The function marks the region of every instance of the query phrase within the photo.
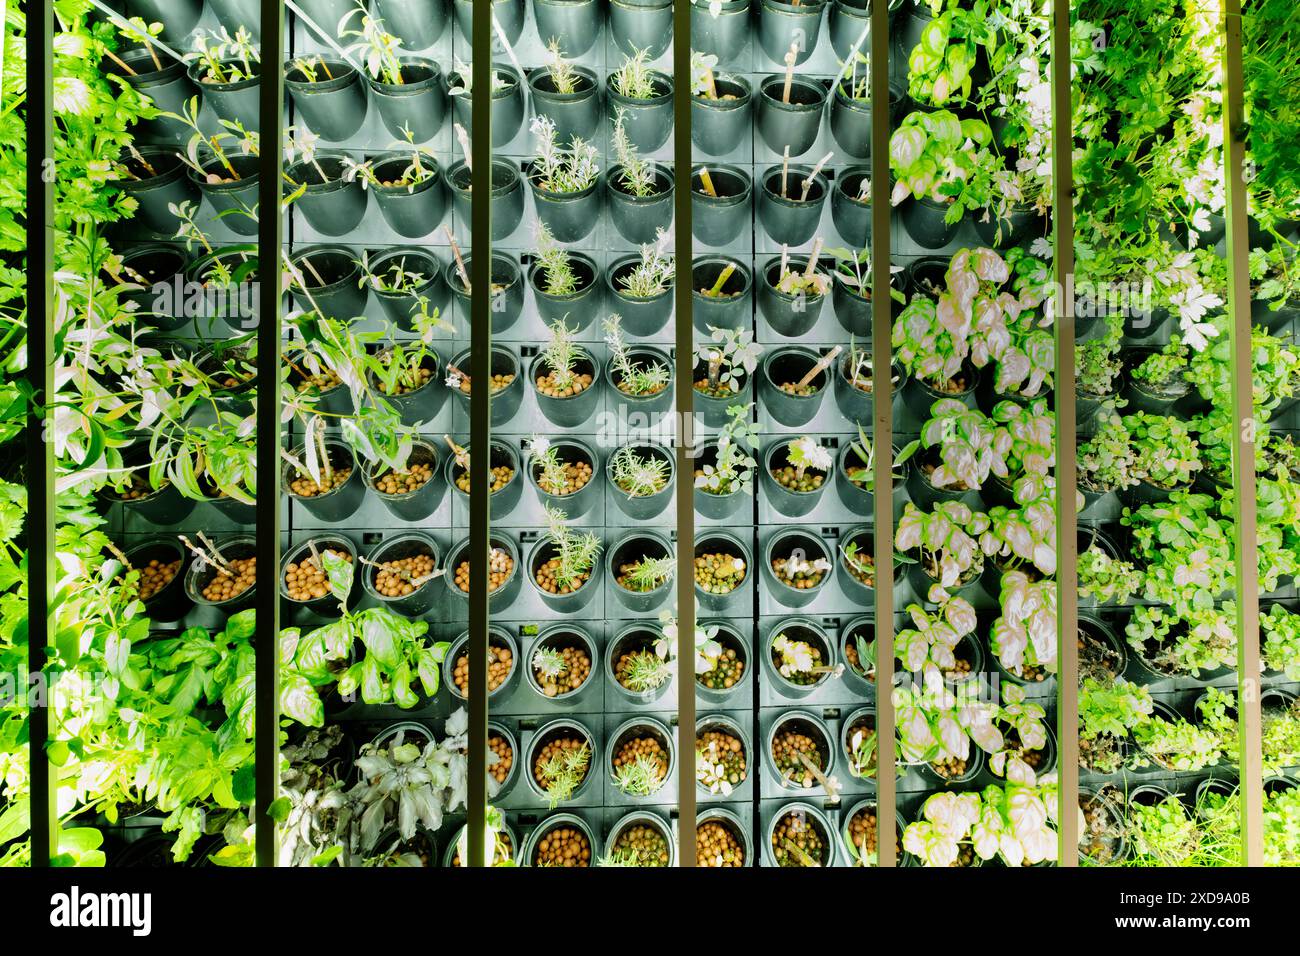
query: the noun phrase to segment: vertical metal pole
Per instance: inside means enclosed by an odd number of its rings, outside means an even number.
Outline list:
[[[256,553],[261,583],[256,596],[255,787],[256,863],[263,868],[276,865],[276,825],[269,812],[278,792],[279,775],[278,722],[279,591],[275,580],[280,561],[280,391],[282,210],[283,70],[284,20],[282,0],[261,0],[261,61],[265,66],[260,80],[258,216],[258,306],[256,396],[257,472]]]
[[[1053,156],[1053,258],[1056,295],[1055,306],[1056,352],[1055,384],[1056,428],[1058,640],[1058,706],[1057,711],[1059,828],[1059,866],[1077,867],[1079,766],[1078,762],[1077,545],[1077,485],[1075,377],[1073,168],[1070,48],[1070,0],[1054,0],[1051,29],[1052,146]]]
[[[675,365],[677,428],[676,468],[677,484],[677,556],[676,589],[678,629],[678,720],[679,866],[696,866],[696,707],[694,674],[695,642],[693,463],[691,445],[693,441],[693,264],[691,190],[692,163],[691,146],[690,5],[680,0],[675,4],[673,28],[675,211],[674,219],[675,275]]]
[[[27,376],[31,394],[26,420],[28,571],[27,617],[29,733],[29,795],[31,866],[46,867],[54,849],[53,831],[57,820],[56,801],[57,779],[47,758],[49,688],[43,681],[50,630],[49,618],[53,580],[55,506],[53,442],[47,437],[47,417],[53,417],[48,405],[54,395],[53,368],[54,175],[53,118],[53,12],[51,3],[27,4],[26,34],[27,102],[26,190],[27,194]]]
[[[488,589],[490,545],[490,483],[486,480],[490,457],[491,297],[491,191],[492,175],[491,120],[493,4],[476,2],[472,23],[472,111],[471,136],[475,154],[471,174],[472,215],[471,278],[470,443],[474,460],[470,496],[469,683],[469,770],[467,820],[467,852],[470,866],[483,866],[485,861],[485,822],[488,797],[486,771],[488,697],[487,656],[489,652],[488,631],[489,622]]]
[[[892,694],[894,680],[893,533],[892,471],[893,459],[893,390],[890,372],[892,353],[892,299],[890,294],[891,234],[889,171],[890,110],[876,107],[873,112],[871,171],[872,193],[873,410],[874,414],[874,556],[877,578],[875,591],[876,715],[878,750],[877,801],[878,864],[883,868],[897,865],[894,835],[896,828],[895,722]],[[876,0],[871,5],[871,103],[880,105],[889,103],[889,46],[888,3]]]
[[[1261,726],[1257,512],[1254,434],[1251,303],[1248,255],[1247,191],[1244,176],[1244,143],[1242,25],[1240,0],[1225,0],[1224,124],[1229,311],[1231,404],[1238,424],[1231,449],[1235,511],[1235,533],[1238,660],[1239,761],[1244,865],[1263,865],[1263,839],[1262,828],[1263,786]]]

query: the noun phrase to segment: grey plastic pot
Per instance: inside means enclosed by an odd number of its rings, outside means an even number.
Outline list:
[[[668,230],[671,226],[673,214],[674,181],[670,169],[653,163],[654,192],[644,197],[630,193],[623,184],[623,166],[615,166],[606,180],[610,217],[618,232],[627,242],[642,245],[655,242],[660,230]]]
[[[819,736],[825,756],[825,765],[820,768],[828,777],[833,775],[838,755],[839,743],[821,718],[806,710],[795,709],[782,711],[771,724],[765,738],[762,764],[766,769],[769,779],[783,789],[810,794],[821,787],[819,782],[808,788],[797,785],[784,776],[777,768],[774,756],[774,743],[779,733],[788,729],[803,733],[815,739]]]
[[[224,120],[242,123],[246,128],[257,129],[260,113],[260,74],[240,81],[225,83],[202,82],[200,75],[205,71],[202,61],[196,60],[187,68],[190,81],[201,91],[203,104],[211,108],[216,115]],[[238,66],[242,71],[243,61],[233,58],[226,58],[219,61],[224,66]]]
[[[502,346],[493,345],[490,363],[491,375],[513,375],[514,379],[507,385],[490,394],[490,422],[493,427],[498,427],[512,420],[522,401],[524,385],[520,363],[514,353]],[[470,348],[454,356],[450,364],[467,374],[469,370]],[[466,415],[469,411],[470,394],[458,388],[454,392]]]
[[[399,597],[390,597],[379,594],[374,582],[379,569],[363,564],[359,569],[365,591],[374,601],[398,614],[408,617],[417,617],[429,611],[440,601],[442,587],[437,577],[432,577],[415,587],[410,594]],[[432,557],[436,569],[441,567],[441,554],[436,541],[429,535],[419,530],[386,535],[371,550],[367,559],[377,564],[425,555]]]
[[[864,355],[870,360],[870,353],[862,349],[846,351],[841,358],[835,361],[834,390],[837,405],[848,420],[865,426],[872,420],[874,396],[872,392],[864,390],[849,382],[849,366],[856,354]],[[893,365],[890,371],[895,406],[904,380],[904,374],[901,366]]]
[[[830,7],[827,26],[829,38],[836,56],[841,61],[846,60],[855,43],[863,36],[863,32],[867,31],[861,42],[860,50],[865,53],[869,52],[871,11],[869,0],[832,0]],[[899,0],[891,0],[890,7],[891,13],[899,4]]]
[[[773,566],[773,560],[788,558],[796,552],[802,552],[808,561],[815,561],[822,557],[829,562],[834,562],[834,555],[822,539],[810,530],[802,528],[784,528],[771,535],[763,550],[763,570],[769,594],[786,607],[801,608],[813,603],[824,589],[832,576],[829,571],[823,572],[817,584],[807,588],[796,588],[782,581],[776,576]]]
[[[421,157],[420,162],[431,174],[414,186],[398,185],[377,185],[372,187],[376,202],[386,222],[398,234],[408,239],[427,236],[435,230],[445,215],[447,202],[440,170],[436,160],[431,157]],[[374,167],[375,174],[382,180],[399,180],[410,163],[410,154],[379,158]]]
[[[632,691],[619,682],[616,675],[618,662],[622,654],[643,651],[655,652],[655,644],[662,636],[657,622],[651,621],[630,623],[620,629],[608,643],[603,667],[608,687],[626,704],[645,707],[665,697],[673,686],[674,682],[671,678],[655,688],[642,692]],[[673,590],[670,585],[667,590]]]
[[[927,196],[909,198],[901,205],[901,216],[903,224],[908,234],[917,244],[929,249],[936,249],[946,246],[957,233],[958,223],[948,224],[945,220],[949,206],[934,200]]]
[[[289,288],[296,305],[305,310],[319,309],[324,316],[347,321],[364,313],[367,297],[367,290],[359,286],[360,269],[351,250],[343,246],[317,245],[298,249],[290,255],[289,260],[295,271],[302,275],[307,287],[305,291],[294,281]],[[311,269],[306,268],[305,261],[310,261]]]
[[[672,77],[660,70],[648,70],[656,91],[651,97],[643,99],[624,96],[616,90],[611,82],[607,91],[608,118],[611,126],[621,114],[625,132],[633,146],[643,154],[653,152],[664,145],[673,129],[674,113]]]
[[[522,32],[525,20],[525,0],[490,0],[492,15],[499,24],[508,42],[513,46],[517,43]],[[482,0],[454,0],[454,10],[456,23],[466,44],[471,43],[474,12],[476,7],[480,9],[488,5]],[[496,42],[494,30],[494,43]]]
[[[241,26],[248,30],[253,41],[260,40],[261,10],[259,0],[208,0],[208,4],[219,21],[233,36]]]
[[[837,648],[822,627],[810,619],[801,617],[790,617],[781,620],[772,626],[770,632],[761,642],[756,652],[760,658],[765,677],[783,698],[802,699],[828,683],[833,678],[830,672],[818,674],[815,683],[805,685],[794,683],[780,673],[773,657],[772,643],[776,637],[784,633],[793,639],[804,641],[812,645],[821,652],[821,666],[833,667],[838,663]]]
[[[526,853],[522,858],[525,866],[531,867],[536,865],[536,854],[541,843],[549,833],[560,827],[569,827],[580,831],[588,843],[589,858],[585,866],[590,868],[597,860],[597,842],[590,826],[581,817],[568,813],[549,813],[530,835]],[[579,789],[583,789],[593,774],[589,769],[587,778]],[[529,783],[533,782],[532,774],[527,773]],[[458,6],[467,0],[457,0]],[[595,746],[593,741],[592,746],[594,752]]]
[[[854,248],[862,248],[870,245],[872,234],[872,213],[869,195],[865,202],[858,199],[863,182],[870,182],[870,168],[863,166],[850,166],[839,170],[832,187],[831,198],[831,209],[832,221],[841,238]]]
[[[998,220],[991,214],[986,223],[980,215],[974,218],[975,231],[987,246],[999,249],[1006,249],[1024,244],[1036,234],[1042,235],[1046,228],[1046,223],[1033,206],[1025,204],[1017,204],[1010,210],[1006,219]]]
[[[138,308],[133,314],[134,321],[165,331],[172,331],[184,325],[194,315],[189,300],[189,290],[184,285],[188,262],[187,256],[181,247],[163,243],[147,243],[129,248],[122,256],[122,268],[131,270],[133,282],[144,281],[140,290],[123,292],[118,296],[121,303],[134,302]],[[231,321],[238,321],[238,316],[230,315],[224,307],[220,313]]]
[[[646,50],[649,59],[654,60],[663,54],[671,43],[672,35],[673,5],[671,0],[611,0],[608,11],[610,35],[619,51],[625,55],[634,56],[639,50]]]
[[[795,78],[792,83],[789,103],[784,100],[785,78],[783,74],[767,78],[760,86],[757,109],[759,134],[769,149],[780,155],[788,145],[791,158],[799,156],[811,149],[818,136],[826,97],[826,89],[819,83],[811,79]]]
[[[494,65],[493,70],[495,78],[503,80],[504,86],[493,89],[491,107],[491,144],[494,149],[501,149],[513,140],[520,130],[523,123],[525,111],[522,80],[516,71],[504,65]],[[468,95],[460,94],[452,96],[449,92],[455,118],[467,131],[472,128],[472,98]],[[448,76],[449,91],[452,82]]]
[[[710,3],[691,0],[690,7],[691,20],[690,27],[691,46],[693,50],[718,57],[720,63],[727,63],[733,60],[744,47],[748,38],[750,25],[750,0],[723,0],[716,15],[712,12]]]
[[[723,651],[734,650],[743,667],[740,678],[729,688],[715,689],[705,686],[696,676],[695,691],[698,699],[718,707],[730,707],[735,702],[748,700],[748,689],[753,663],[747,642],[735,628],[723,620],[703,620],[699,626],[707,631],[715,627],[717,631],[713,639],[722,647]],[[708,729],[706,725],[724,723],[728,725],[727,729],[743,740],[747,751],[749,746],[748,734],[743,736],[738,725],[721,715],[713,717],[702,717],[697,723],[697,732]]]
[[[717,99],[696,94],[692,95],[691,116],[692,120],[691,137],[696,148],[710,156],[730,154],[751,132],[752,91],[748,81],[739,74],[721,74],[714,73],[714,81]]]
[[[441,128],[445,110],[445,96],[440,67],[436,62],[426,57],[402,56],[399,60],[403,83],[395,84],[372,78],[368,79],[372,97],[385,127],[391,135],[400,141],[406,141],[405,129],[409,129],[414,143],[423,143],[433,138]]]
[[[170,581],[143,602],[146,610],[152,619],[162,621],[180,621],[193,604],[185,589],[185,576],[190,560],[190,552],[173,537],[157,537],[146,539],[125,552],[129,566],[139,569],[154,561],[167,565],[179,561],[180,565]]]
[[[505,160],[492,160],[492,224],[491,237],[494,242],[504,240],[518,228],[524,213],[524,192],[521,175],[517,167]],[[447,183],[452,192],[453,203],[459,222],[467,224],[472,221],[471,171],[464,161],[460,160],[448,167],[446,177]]]
[[[809,241],[817,231],[829,190],[829,184],[820,172],[813,175],[812,168],[801,164],[789,164],[785,186],[786,192],[782,194],[782,168],[778,166],[771,167],[763,174],[757,202],[758,218],[764,229],[775,242],[784,246],[798,247]],[[803,190],[807,185],[807,199],[803,198]]]
[[[969,408],[977,408],[976,394],[982,371],[966,363],[959,374],[962,383],[966,387],[954,392],[938,392],[926,382],[915,376],[909,377],[902,392],[902,398],[905,405],[919,422],[928,421],[933,403],[943,398],[950,398],[960,401]]]
[[[506,629],[490,624],[488,631],[488,647],[509,650],[511,657],[512,665],[508,675],[498,686],[488,692],[489,699],[509,696],[519,679],[519,675],[524,666],[517,643]],[[461,702],[468,699],[455,682],[454,675],[458,658],[463,655],[468,656],[466,649],[469,639],[469,634],[467,630],[451,643],[442,665],[443,682],[452,697]],[[513,735],[508,735],[516,755],[515,766],[519,765],[517,742],[513,740]]]
[[[834,865],[836,853],[835,845],[836,837],[835,831],[824,814],[810,803],[800,801],[782,805],[773,812],[764,831],[764,859],[770,866],[781,866],[773,851],[773,839],[778,825],[790,815],[802,820],[819,832],[823,847],[822,857],[817,861],[820,866],[827,867]]]
[[[759,35],[760,45],[770,60],[780,65],[793,43],[796,47],[795,66],[799,65],[808,60],[817,45],[824,4],[823,0],[812,0],[802,3],[788,3],[783,0],[760,0],[759,11]]]
[[[774,256],[765,262],[761,268],[758,295],[759,311],[778,334],[791,338],[800,338],[810,333],[818,321],[825,301],[825,295],[790,294],[777,289],[781,276],[782,256]],[[804,272],[809,260],[809,256],[789,256],[787,260],[789,272]]]
[[[128,17],[140,16],[147,23],[163,23],[163,29],[160,35],[165,42],[173,44],[181,44],[187,39],[201,17],[203,10],[202,0],[126,0],[126,12]]]
[[[446,0],[377,0],[378,12],[384,23],[384,28],[400,39],[404,48],[414,50],[426,49],[434,44],[440,38],[449,19]]]
[[[359,130],[365,119],[367,111],[367,84],[362,83],[358,72],[342,60],[325,58],[316,64],[316,70],[329,73],[316,82],[309,82],[303,73],[290,62],[286,64],[284,84],[296,109],[309,128],[324,140],[338,142],[349,139]]]
[[[230,599],[223,601],[213,601],[203,596],[203,591],[218,575],[218,570],[211,564],[194,561],[187,568],[184,578],[184,587],[186,595],[193,604],[200,608],[210,608],[226,615],[231,615],[252,605],[256,595],[256,582]],[[257,556],[257,540],[255,536],[244,534],[220,538],[214,542],[217,551],[226,560],[246,559]]]
[[[187,175],[212,206],[214,222],[218,217],[222,223],[239,235],[250,236],[257,233],[257,221],[243,213],[256,207],[258,194],[259,166],[257,156],[229,156],[228,161],[240,178],[222,182],[210,182],[192,169],[187,169]],[[205,173],[228,177],[230,171],[216,158],[205,158],[200,162]]]
[[[493,333],[499,333],[511,328],[522,314],[525,296],[520,266],[511,256],[503,253],[492,253],[492,285],[502,287],[494,292],[491,299],[491,328]],[[458,306],[458,310],[468,325],[471,315],[471,295],[463,283],[455,258],[445,267],[444,278]],[[462,259],[466,273],[472,276],[472,255],[464,255]]]
[[[748,323],[751,316],[752,274],[749,266],[734,258],[719,255],[696,257],[692,264],[693,308],[693,320],[696,331],[703,335],[710,335],[710,328],[737,329]],[[706,296],[703,290],[712,290],[728,265],[733,267],[722,287],[720,296]]]
[[[698,167],[692,172],[691,187],[692,211],[692,233],[694,238],[705,245],[718,247],[730,245],[745,229],[752,227],[751,216],[752,183],[748,173],[736,166],[718,165],[706,167],[718,196],[711,196],[704,189],[700,173],[704,167]]]
[[[412,450],[408,458],[407,467],[414,465],[429,465],[433,472],[432,477],[412,491],[395,495],[380,492],[375,486],[375,479],[388,471],[387,466],[373,463],[367,467],[367,484],[389,512],[399,519],[410,521],[419,521],[431,515],[440,503],[446,488],[441,479],[441,466],[436,445],[425,439],[418,437],[413,440]],[[442,388],[442,383],[436,380],[428,386]]]
[[[518,549],[512,540],[503,534],[493,533],[490,539],[490,549],[504,551],[512,560],[512,567],[505,581],[494,590],[488,591],[489,610],[504,611],[514,603],[519,591],[523,574]],[[463,539],[448,552],[443,576],[447,591],[457,599],[468,601],[470,595],[455,583],[455,572],[458,566],[466,560],[469,546],[469,539]]]
[[[816,389],[811,395],[800,396],[789,394],[777,387],[782,384],[796,384],[819,362],[820,356],[814,349],[797,346],[785,346],[767,352],[759,368],[758,393],[762,405],[775,420],[788,427],[797,427],[807,424],[816,415],[829,385],[828,370],[822,370],[809,384]]]
[[[138,206],[134,222],[153,232],[174,235],[176,227],[176,217],[168,207],[186,202],[197,203],[200,193],[197,184],[186,174],[187,168],[181,161],[175,148],[142,145],[135,148],[150,166],[145,168],[128,154],[123,155],[122,162],[138,171],[140,179],[122,181],[123,192],[137,200]]]
[[[714,823],[728,830],[736,840],[740,848],[740,860],[736,865],[740,867],[751,867],[755,865],[752,840],[749,832],[734,812],[721,806],[711,806],[698,812],[695,819],[697,831],[707,823]],[[732,861],[728,860],[715,860],[709,866],[720,867],[729,865]]]
[[[577,737],[584,739],[591,753],[587,771],[581,783],[574,790],[569,799],[570,803],[579,798],[592,784],[593,778],[598,777],[598,743],[595,735],[580,722],[567,718],[561,718],[547,722],[538,728],[531,740],[524,765],[524,776],[535,795],[543,799],[548,797],[537,781],[531,769],[535,766],[537,752],[554,737],[561,735]],[[567,813],[551,813],[534,834],[530,842],[527,859],[531,862],[540,834],[560,821],[581,827],[591,841],[591,832],[582,820]]]
[[[662,803],[665,798],[663,790],[675,784],[676,764],[676,735],[657,719],[647,716],[631,717],[618,726],[608,737],[607,771],[611,788],[623,798],[636,803]],[[614,770],[613,763],[625,741],[635,737],[650,737],[655,738],[667,754],[667,765],[663,779],[655,790],[647,795],[628,793],[619,786]],[[611,832],[610,845],[613,845],[614,836]]]
[[[587,691],[599,674],[600,658],[599,650],[590,633],[584,628],[575,624],[563,623],[552,625],[541,630],[522,663],[528,685],[535,694],[546,700],[563,702]],[[587,677],[579,687],[552,696],[546,695],[539,683],[531,661],[536,651],[544,647],[552,647],[558,651],[570,647],[576,647],[585,651],[591,663],[591,669]]]
[[[629,294],[623,286],[623,281],[641,261],[641,254],[629,254],[614,259],[606,269],[605,280],[611,299],[611,310],[617,312],[622,318],[622,327],[629,334],[642,337],[654,336],[663,329],[672,313],[674,301],[672,282],[666,289],[651,297],[640,297]]]
[[[602,5],[593,0],[534,0],[531,4],[539,36],[548,42],[552,37],[558,40],[560,49],[566,57],[575,58],[585,54],[598,40],[602,31]]]
[[[299,162],[288,167],[285,172],[290,190],[305,184],[305,190],[294,204],[314,230],[332,237],[343,236],[353,232],[364,218],[367,205],[367,192],[359,181],[343,178],[346,169],[342,156],[319,154],[314,162]],[[322,171],[327,178],[321,179]]]
[[[675,591],[671,577],[652,590],[645,592],[634,592],[620,585],[617,579],[623,564],[647,558],[662,558],[674,555],[673,547],[665,536],[653,531],[629,531],[607,549],[605,560],[611,590],[622,605],[634,613],[645,614],[655,610],[662,606]]]
[[[323,596],[302,601],[290,597],[286,582],[289,565],[298,564],[326,550],[342,551],[351,556],[354,584],[348,596],[348,606],[354,606],[360,594],[354,583],[360,566],[355,545],[345,536],[331,532],[312,535],[308,540],[286,550],[281,560],[278,581],[278,589],[282,604],[291,608],[296,607],[321,617],[335,618],[339,616],[338,608],[339,598],[331,591],[327,591]]]
[[[135,73],[130,73],[108,59],[99,67],[103,73],[121,77],[131,87],[149,98],[160,111],[181,116],[187,102],[199,93],[183,62],[159,59],[165,66],[158,70],[149,51],[144,47],[120,52],[117,57]],[[160,116],[150,120],[143,120],[134,129],[138,142],[163,141],[179,145],[187,142],[192,130],[181,120]]]
[[[864,584],[859,578],[849,571],[847,561],[841,550],[855,543],[859,551],[874,559],[874,537],[872,525],[858,525],[843,533],[839,540],[839,548],[833,559],[837,579],[843,592],[855,607],[873,608],[875,604],[875,587]]]
[[[535,68],[527,77],[535,115],[548,117],[555,124],[555,142],[567,147],[575,138],[590,142],[599,128],[601,117],[601,101],[599,80],[589,68],[571,64],[575,88],[573,92],[560,92],[556,87],[549,69],[542,67]],[[573,56],[565,45],[560,45],[566,56]],[[553,35],[541,34],[549,38]]]
[[[341,442],[327,439],[324,444],[333,469],[348,467],[352,470],[342,485],[333,488],[325,494],[304,497],[293,492],[290,486],[296,475],[296,468],[288,462],[283,463],[281,481],[285,492],[293,503],[304,508],[316,518],[323,521],[338,522],[350,517],[361,505],[366,489],[361,468],[349,446]],[[300,445],[292,450],[292,457],[299,461],[305,461],[305,449]]]
[[[845,91],[845,81],[837,83],[832,94],[829,115],[829,125],[833,140],[844,153],[856,159],[870,159],[872,151],[872,137],[873,107],[871,101],[851,97]],[[891,120],[896,116],[903,97],[903,91],[891,85],[889,97],[889,109]]]
[[[559,461],[570,464],[584,460],[591,465],[593,473],[588,482],[576,491],[565,495],[555,495],[545,491],[538,484],[536,470],[530,459],[525,465],[529,481],[542,503],[564,511],[570,519],[575,519],[585,514],[597,500],[603,497],[599,479],[601,464],[599,456],[585,441],[570,437],[560,437],[552,441],[552,446],[560,452]]]
[[[543,269],[540,260],[534,261],[527,273],[539,316],[547,325],[563,320],[572,331],[579,332],[588,327],[596,314],[601,311],[602,295],[602,285],[599,267],[594,259],[584,253],[566,250],[568,261],[580,285],[576,292],[565,295],[555,295],[545,291]]]
[[[371,290],[389,321],[403,332],[414,332],[414,317],[418,314],[421,299],[426,300],[430,311],[434,309],[445,310],[449,299],[449,291],[443,276],[443,267],[432,253],[424,248],[390,248],[369,260],[370,272],[381,276],[390,265],[424,277],[424,281],[409,291],[399,292],[382,291],[371,286]]]
[[[538,568],[556,557],[556,547],[549,539],[538,539],[530,551],[527,565],[529,582],[545,604],[554,612],[560,614],[573,614],[585,608],[600,589],[600,576],[601,566],[598,559],[591,567],[588,579],[579,585],[575,590],[563,593],[553,593],[542,588],[537,582]]]
[[[782,461],[794,437],[777,437],[770,441],[763,453],[761,464],[761,480],[766,498],[783,516],[791,518],[804,516],[813,510],[831,484],[834,476],[830,473],[825,474],[822,484],[812,492],[794,492],[779,483],[772,475],[778,458]]]
[[[635,521],[648,522],[656,518],[664,511],[673,495],[676,465],[675,456],[662,446],[651,444],[629,443],[629,447],[640,457],[653,457],[666,462],[668,470],[666,483],[662,489],[654,494],[643,496],[631,496],[614,482],[612,470],[606,467],[606,476],[614,502],[624,514]],[[611,456],[611,460],[619,453],[617,449]]]
[[[571,193],[552,192],[539,186],[536,179],[536,160],[527,168],[527,177],[538,217],[550,229],[556,240],[562,243],[573,243],[584,239],[591,233],[600,218],[602,199],[602,191],[599,178],[582,190]]]
[[[549,421],[564,428],[575,428],[587,422],[602,405],[602,367],[584,348],[574,364],[574,371],[578,373],[590,373],[592,377],[590,385],[577,394],[562,398],[542,394],[536,384],[539,378],[550,369],[544,354],[539,354],[532,363],[529,378],[535,390],[538,407]]]
[[[356,9],[356,4],[350,0],[298,0],[298,4],[304,13],[323,29],[337,33],[342,19]],[[345,26],[355,28],[359,25],[359,20],[354,14]]]
[[[837,272],[833,275],[832,290],[832,301],[835,315],[843,329],[855,337],[868,338],[871,334],[873,310],[873,298],[861,296],[856,290],[846,285],[841,274]]]
[[[489,456],[491,469],[506,465],[513,470],[513,475],[504,486],[491,493],[491,510],[494,517],[499,520],[511,514],[519,501],[524,483],[518,454],[510,445],[497,441],[491,441]],[[444,470],[445,483],[463,503],[465,507],[469,507],[468,493],[459,487],[457,480],[462,471],[454,455],[447,454]]]
[[[657,365],[667,369],[669,378],[667,384],[653,395],[631,395],[621,389],[617,383],[621,380],[613,357],[606,363],[606,375],[612,390],[612,401],[620,411],[626,413],[629,422],[649,424],[651,417],[667,411],[672,405],[674,395],[673,380],[673,362],[667,353],[658,348],[647,346],[631,346],[627,349],[628,361],[636,369],[642,369]]]
[[[861,615],[840,626],[837,651],[844,662],[842,678],[848,688],[854,692],[855,697],[874,700],[876,692],[876,687],[874,678],[875,668],[874,659],[868,663],[867,669],[861,670],[850,662],[845,649],[853,642],[856,650],[856,638],[861,635],[869,644],[874,642],[875,636],[874,616],[870,615]],[[862,657],[859,653],[858,660],[862,664]]]
[[[677,847],[675,836],[661,817],[656,812],[642,812],[634,811],[623,816],[613,825],[605,845],[605,856],[609,857],[614,853],[619,840],[628,828],[638,826],[656,829],[667,844],[667,858],[655,864],[660,867],[676,867]],[[637,863],[638,866],[646,866],[650,864]],[[674,743],[670,739],[670,747],[675,747]]]
[[[695,590],[698,606],[706,611],[722,616],[736,616],[742,612],[748,615],[751,593],[743,586],[752,573],[753,564],[749,547],[738,537],[725,530],[707,529],[697,534],[695,544],[695,554],[697,558],[703,553],[713,553],[730,555],[743,563],[744,576],[741,581],[733,590],[722,593],[706,592],[696,581]],[[751,500],[749,495],[737,495],[747,501]]]
[[[736,490],[726,494],[716,494],[703,488],[695,487],[693,503],[695,510],[703,516],[716,521],[723,521],[733,516],[744,504],[752,503],[752,495]],[[704,443],[700,448],[694,460],[698,467],[716,463],[717,443],[716,439]]]

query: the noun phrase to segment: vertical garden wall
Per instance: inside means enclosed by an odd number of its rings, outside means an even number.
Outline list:
[[[37,201],[20,190],[25,128],[24,19],[8,11],[3,62],[0,311],[0,441],[14,451],[0,480],[0,657],[8,674],[43,662],[49,695],[6,694],[0,732],[0,862],[96,865],[462,866],[1293,865],[1300,861],[1300,635],[1295,242],[1300,210],[1296,101],[1300,15],[1287,0],[1116,3],[1094,0],[684,1],[652,0],[293,0],[278,19],[250,0],[61,0],[52,10],[53,286],[46,317],[24,309],[24,231]],[[52,587],[28,589],[25,571],[48,552],[32,534],[49,518],[56,532]],[[29,613],[50,621],[48,647],[29,647]],[[263,113],[283,83],[282,123]]]

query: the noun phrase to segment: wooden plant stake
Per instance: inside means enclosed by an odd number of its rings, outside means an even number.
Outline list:
[[[841,352],[843,347],[837,344],[832,350],[821,358],[796,385],[796,388],[801,388],[807,385],[820,373],[830,366]]]

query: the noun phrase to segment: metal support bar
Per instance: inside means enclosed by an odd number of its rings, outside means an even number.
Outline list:
[[[280,390],[281,316],[283,77],[284,15],[281,0],[261,0],[261,61],[276,68],[263,70],[260,82],[258,190],[258,307],[256,397],[257,472],[256,553],[262,584],[256,595],[255,785],[256,863],[263,868],[276,865],[276,825],[269,811],[278,794],[279,774],[278,722],[279,589],[275,584],[280,561]]]
[[[1230,347],[1230,397],[1237,426],[1231,450],[1234,495],[1238,656],[1239,765],[1243,839],[1242,862],[1249,867],[1263,865],[1262,819],[1263,787],[1260,686],[1258,543],[1253,397],[1251,291],[1248,266],[1249,240],[1247,190],[1244,178],[1245,137],[1241,0],[1224,0],[1225,53],[1223,98],[1228,272],[1228,296]]]

